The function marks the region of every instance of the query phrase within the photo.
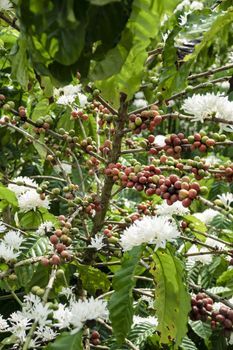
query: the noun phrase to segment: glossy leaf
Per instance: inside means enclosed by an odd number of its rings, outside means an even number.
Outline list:
[[[121,268],[115,274],[113,280],[113,284],[114,292],[111,297],[109,303],[110,318],[115,336],[118,342],[122,343],[130,330],[133,318],[133,298],[132,291],[135,285],[135,281],[133,277],[135,272],[136,267],[140,259],[141,254],[142,250],[141,247],[135,247],[130,251],[125,253],[123,259]]]
[[[44,350],[65,350],[63,349],[72,350],[81,350],[83,349],[82,342],[82,333],[80,330],[78,333],[72,334],[65,332],[61,333],[61,335],[57,337],[55,341],[53,343],[47,344],[49,345],[45,347]]]
[[[150,271],[154,277],[156,287],[155,292],[155,306],[159,324],[157,328],[160,333],[161,331],[161,343],[169,343],[172,339],[175,342],[177,349],[187,331],[188,316],[190,309],[190,296],[184,283],[185,272],[183,263],[177,258],[171,250],[167,249],[168,250],[159,250],[153,254],[153,264]]]
[[[105,292],[109,290],[111,284],[106,274],[100,271],[99,269],[89,266],[78,264],[78,268],[79,276],[82,282],[83,288],[89,292],[87,293],[94,295],[97,290],[100,290],[101,292]]]
[[[0,200],[4,200],[5,201],[9,204],[16,207],[18,206],[18,201],[14,192],[5,187],[6,186],[0,185]]]

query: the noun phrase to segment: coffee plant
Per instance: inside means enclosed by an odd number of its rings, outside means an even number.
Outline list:
[[[150,350],[154,349],[207,350],[233,349],[233,89],[233,9],[231,0],[81,0],[11,0],[0,0],[0,280],[0,349],[89,350]]]

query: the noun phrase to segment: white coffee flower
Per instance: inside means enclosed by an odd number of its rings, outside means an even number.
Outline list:
[[[101,250],[104,246],[105,245],[103,241],[104,240],[104,236],[102,235],[96,235],[96,236],[91,238],[91,244],[87,247],[94,248],[97,250]]]
[[[189,12],[185,12],[184,14],[179,17],[179,25],[181,26],[185,26],[187,22],[188,18],[188,15],[191,13]]]
[[[135,315],[134,315],[133,319],[133,323],[134,327],[135,325],[143,323],[144,324],[149,324],[156,327],[158,324],[158,319],[155,317],[154,316],[142,317]]]
[[[0,332],[5,332],[7,331],[9,326],[7,322],[0,313]]]
[[[198,1],[193,1],[190,6],[190,9],[193,10],[202,10],[204,7],[203,3]]]
[[[53,316],[56,321],[54,325],[60,329],[69,328],[70,326],[72,315],[71,311],[66,305],[60,304],[58,305],[58,309],[53,312]]]
[[[233,201],[233,193],[228,192],[217,196],[222,202],[225,206],[230,206]]]
[[[155,135],[155,139],[154,142],[157,146],[162,147],[164,147],[166,145],[165,141],[166,137],[163,135],[157,135],[156,137]]]
[[[189,213],[190,211],[189,209],[184,207],[181,202],[178,201],[174,203],[170,206],[164,201],[163,203],[157,206],[157,212],[156,210],[157,215],[168,216],[176,215],[180,215],[181,216]]]
[[[45,222],[41,224],[38,228],[36,232],[37,234],[42,236],[47,234],[47,233],[52,231],[53,229],[53,223],[50,221],[45,221]]]
[[[31,190],[26,192],[20,196],[18,198],[19,207],[21,212],[26,212],[32,210],[36,211],[35,210],[42,207],[47,209],[50,207],[50,203],[48,197],[47,197],[43,200],[41,199],[39,194],[34,190],[33,189]]]
[[[174,12],[182,11],[185,6],[189,6],[190,5],[190,1],[188,0],[183,0],[180,4],[176,5],[178,6],[176,7]]]
[[[20,252],[15,252],[13,248],[13,247],[10,246],[3,241],[1,241],[0,244],[0,258],[6,261],[7,262],[16,260],[17,258],[20,254]]]
[[[58,334],[58,333],[51,328],[47,326],[39,326],[36,330],[34,334],[36,335],[36,341],[40,339],[47,342],[52,340],[55,339]]]
[[[18,339],[19,337],[20,342],[24,342],[26,338],[26,331],[30,328],[32,321],[28,318],[27,318],[23,312],[19,311],[15,312],[13,312],[8,319],[11,325],[9,328],[9,331],[14,334]]]
[[[168,218],[164,216],[159,217],[157,216],[152,217],[146,216],[142,220],[138,220],[125,230],[124,231],[119,242],[123,248],[124,251],[131,250],[134,246],[138,246],[144,243],[152,244],[156,245],[155,250],[161,247],[165,249],[166,242],[173,242],[180,234],[176,227],[175,223]]]
[[[68,85],[58,89],[54,89],[54,97],[58,98],[57,99],[57,104],[66,105],[71,105],[75,100],[78,96],[79,101],[79,105],[83,108],[87,103],[87,97],[83,94],[81,92],[81,86],[80,84],[75,86],[73,85]]]
[[[26,317],[35,321],[41,326],[45,326],[46,324],[51,322],[52,321],[48,320],[48,316],[51,312],[47,303],[44,305],[39,297],[31,293],[24,297],[24,303],[22,311],[25,315]]]
[[[194,116],[192,120],[197,121],[204,122],[205,119],[211,119],[212,117],[221,118],[231,121],[233,120],[233,102],[230,102],[227,97],[220,96],[219,94],[215,95],[214,93],[208,93],[204,95],[199,94],[195,94],[191,97],[185,99],[183,104],[182,109],[187,113]],[[220,123],[220,128],[229,131],[230,126]]]
[[[207,209],[201,213],[194,213],[193,216],[194,216],[205,224],[210,224],[214,217],[220,214],[219,212],[210,208],[208,209]]]
[[[92,296],[90,299],[82,301],[81,300],[72,302],[70,306],[70,310],[72,315],[71,318],[71,323],[75,329],[74,331],[76,332],[80,330],[85,322],[88,320],[93,320],[98,318],[107,319],[108,317],[107,303],[103,300],[95,299]]]
[[[38,186],[33,180],[28,177],[24,177],[20,176],[13,179],[13,182],[17,183],[18,182],[24,184],[24,185],[11,184],[11,182],[8,186],[9,189],[15,193],[17,197],[25,193],[30,190],[31,190],[31,187],[29,187],[26,185],[32,186],[37,188]]]
[[[5,232],[7,228],[6,227],[2,221],[0,219],[0,233],[4,232],[4,230]]]
[[[4,242],[9,246],[16,250],[19,250],[20,246],[22,243],[24,239],[20,232],[17,232],[13,230],[11,230],[7,232],[3,238]]]
[[[63,287],[61,291],[59,293],[60,295],[64,295],[67,299],[70,299],[74,297],[74,289],[76,288],[72,287],[71,288],[69,287]]]
[[[188,256],[188,260],[190,263],[190,261],[194,263],[196,262],[200,262],[205,265],[206,264],[210,264],[212,261],[212,254],[202,254],[198,255]],[[199,250],[196,245],[192,245],[190,249],[188,250],[187,254],[191,254],[207,252],[208,251],[207,248],[202,248]]]
[[[143,108],[147,107],[148,104],[146,100],[142,99],[136,99],[133,101],[133,106],[134,104],[135,108]]]

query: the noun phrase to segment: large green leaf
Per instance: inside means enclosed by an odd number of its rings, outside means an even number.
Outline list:
[[[96,64],[92,73],[91,77],[96,80],[100,79],[96,84],[101,90],[103,95],[114,104],[118,107],[119,101],[119,93],[124,92],[131,98],[140,85],[144,70],[143,66],[147,56],[146,50],[150,43],[152,38],[155,38],[158,33],[160,25],[160,19],[165,9],[168,10],[176,6],[176,1],[165,6],[161,5],[162,2],[158,0],[146,0],[142,1],[138,0],[134,0],[130,17],[122,34],[119,44],[105,56],[104,60]],[[106,79],[109,75],[110,77]]]
[[[72,334],[65,332],[61,333],[61,335],[57,337],[55,341],[44,348],[44,350],[65,350],[63,349],[70,350],[81,350],[83,349],[82,342],[82,333],[80,330],[80,332],[73,334]]]
[[[23,88],[27,90],[28,80],[29,82],[29,73],[28,71],[29,67],[27,55],[27,44],[26,40],[22,37],[18,40],[17,52],[12,52],[12,74],[15,79],[23,86]]]
[[[18,201],[14,192],[13,192],[4,186],[0,184],[0,200],[4,200],[5,201],[13,206],[17,207],[18,205]]]
[[[122,343],[130,330],[133,318],[133,299],[132,290],[135,285],[135,281],[133,277],[138,263],[141,255],[142,249],[141,247],[135,247],[130,251],[125,253],[123,259],[121,269],[116,272],[113,279],[113,284],[114,292],[111,297],[109,303],[110,319],[112,323],[114,334],[118,342]]]
[[[161,333],[161,343],[168,343],[173,339],[177,348],[187,332],[188,315],[190,310],[190,296],[184,283],[184,265],[174,254],[171,250],[167,249],[168,250],[159,250],[153,254],[153,262],[151,272],[154,277],[156,286],[155,293],[156,302],[155,300],[156,313],[159,323],[157,328]]]
[[[23,243],[21,247],[22,251],[21,259],[34,258],[39,256],[43,256],[46,253],[48,245],[49,242],[47,237],[32,235],[34,236],[27,237],[27,240]],[[33,263],[35,264],[26,264],[15,268],[15,272],[17,276],[18,280],[18,282],[22,286],[27,287],[28,283],[29,284],[33,277],[37,272],[38,267],[38,263]],[[42,278],[42,272],[46,274],[45,279],[47,275],[45,267],[44,270],[40,272],[40,278]]]
[[[90,266],[78,264],[78,268],[79,276],[82,282],[84,289],[88,291],[90,294],[94,295],[97,290],[102,290],[100,291],[105,292],[109,290],[111,284],[106,274],[102,272],[98,269]]]
[[[208,339],[212,333],[210,325],[201,321],[189,321],[189,324],[194,332],[200,337],[204,339]]]
[[[184,59],[184,61],[194,61],[202,51],[205,48],[210,46],[216,39],[221,31],[227,26],[231,25],[233,20],[233,9],[231,6],[228,10],[228,11],[220,13],[214,21],[209,29],[209,30],[204,33],[203,38],[200,44],[196,45],[193,53],[189,55],[187,55]]]

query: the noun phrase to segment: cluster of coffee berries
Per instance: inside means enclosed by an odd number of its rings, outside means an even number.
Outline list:
[[[176,159],[180,158],[181,153],[183,148],[181,147],[188,144],[189,143],[187,137],[186,139],[183,133],[179,133],[177,134],[172,134],[164,139],[166,144],[163,148],[167,155],[174,157]]]
[[[88,172],[89,175],[94,175],[94,174],[98,169],[98,165],[99,167],[100,162],[96,157],[92,156],[93,157],[89,157],[91,158],[87,160],[87,165],[90,170]]]
[[[89,119],[89,117],[87,113],[85,113],[81,110],[73,110],[71,113],[72,120],[73,119],[79,119],[79,118],[83,121],[85,121]]]
[[[191,183],[189,177],[185,176],[180,178],[177,175],[173,174],[167,177],[161,174],[161,170],[153,165],[146,166],[142,167],[139,163],[132,167],[123,166],[119,163],[114,164],[109,164],[108,168],[105,169],[105,174],[112,177],[115,182],[121,186],[130,188],[134,188],[138,191],[144,191],[149,196],[156,194],[160,196],[164,199],[166,199],[168,205],[171,205],[177,201],[182,201],[183,207],[189,207],[194,199],[198,196],[198,194],[204,191],[204,188],[200,188],[199,184],[195,182]]]
[[[38,119],[37,118],[36,125],[37,125],[34,129],[35,133],[42,133],[49,129],[50,129],[51,126],[53,122],[53,118],[49,115],[45,115],[47,116],[41,117]]]
[[[91,137],[87,137],[87,138],[82,140],[80,144],[83,149],[87,152],[97,151],[96,150],[96,146],[94,141],[93,141]]]
[[[134,132],[132,133],[138,134],[145,130],[153,131],[157,125],[161,124],[162,118],[157,110],[157,106],[154,106],[152,110],[146,111],[142,111],[141,113],[135,114],[131,114],[129,117],[129,128]]]
[[[214,310],[213,309],[214,300],[206,294],[201,292],[196,295],[192,297],[191,302],[192,308],[190,314],[190,318],[195,321],[200,320],[204,322],[209,321],[212,329],[222,329],[224,337],[230,337],[231,333],[233,330],[233,310],[226,306],[221,306],[218,311]]]
[[[112,142],[108,139],[106,140],[105,140],[103,145],[99,148],[102,154],[105,155],[109,154],[111,150],[112,146]]]
[[[225,337],[230,337],[231,333],[233,330],[233,310],[228,307],[224,306],[223,306],[221,307],[220,307],[219,311],[213,311],[211,315],[211,328],[214,329],[219,326],[223,329],[223,333]]]
[[[94,346],[95,344],[95,346],[100,344],[101,343],[100,338],[100,333],[98,331],[94,330],[93,330],[90,336],[90,341]]]
[[[198,293],[198,294],[192,297],[191,299],[191,303],[192,309],[191,308],[190,318],[195,321],[198,320],[204,321],[204,322],[208,320],[208,316],[211,315],[211,312],[213,308],[213,299],[209,297],[204,293]]]
[[[155,215],[155,209],[152,201],[146,201],[144,202],[140,202],[142,203],[138,204],[137,208],[139,213],[142,214],[147,215],[151,215],[149,216]]]
[[[89,216],[94,217],[92,216],[96,213],[95,212],[101,211],[101,205],[99,197],[98,199],[96,195],[94,193],[89,196],[82,199],[78,197],[75,200],[76,203],[81,205],[83,209],[83,211],[89,215]]]
[[[215,178],[219,180],[226,179],[226,181],[230,183],[231,182],[233,181],[233,164],[231,163],[232,164],[227,164],[221,165],[218,167],[219,173],[216,172],[215,174]]]
[[[71,255],[67,248],[71,245],[72,241],[70,237],[70,235],[72,227],[71,223],[67,221],[64,215],[60,215],[59,220],[61,225],[61,229],[56,229],[53,234],[49,237],[50,242],[53,244],[54,250],[54,254],[49,258],[51,259],[46,258],[42,258],[41,262],[44,266],[53,265],[60,265],[61,261],[61,259],[65,259],[63,260],[68,261],[71,259]]]
[[[188,137],[188,141],[191,145],[191,150],[193,150],[197,149],[201,152],[206,152],[208,148],[209,149],[212,149],[216,142],[214,139],[208,137],[205,133],[206,132],[199,132],[201,133],[196,133],[192,136],[190,136]]]

